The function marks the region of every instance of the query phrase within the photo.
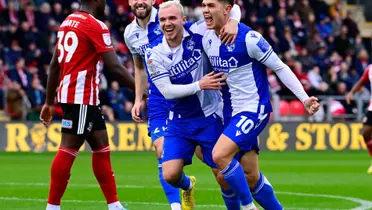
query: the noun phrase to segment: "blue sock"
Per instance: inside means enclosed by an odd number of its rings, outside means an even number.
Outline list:
[[[158,159],[159,166],[158,167],[159,175],[159,179],[162,186],[164,192],[168,200],[169,204],[176,203],[180,203],[180,194],[179,189],[174,187],[166,182],[163,177],[162,172],[162,170],[161,159]]]
[[[258,182],[254,188],[252,192],[253,197],[260,206],[266,210],[279,210],[283,209],[283,208],[280,203],[275,196],[274,191],[271,185],[264,175],[260,172],[260,177]]]
[[[236,196],[238,196],[243,206],[252,203],[252,198],[248,184],[245,177],[243,169],[239,162],[237,160],[233,159],[227,167],[220,172],[224,175],[225,182],[226,181]]]
[[[239,199],[231,189],[227,190],[221,188],[222,197],[223,197],[225,204],[227,208],[227,210],[240,210],[240,201]]]
[[[184,173],[183,171],[181,177],[177,183],[173,184],[174,187],[183,189],[184,190],[189,190],[191,187],[191,182],[189,177],[184,174]]]

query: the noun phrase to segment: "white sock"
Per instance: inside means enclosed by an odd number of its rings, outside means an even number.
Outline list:
[[[108,204],[108,208],[109,210],[124,209],[124,208],[120,202],[118,201],[113,203]]]
[[[171,203],[170,207],[171,205],[171,210],[182,210],[181,207],[180,203]]]
[[[55,205],[51,204],[48,203],[46,209],[47,210],[60,210],[61,209],[59,205]]]
[[[247,205],[243,206],[243,210],[256,210],[256,207],[254,203],[253,202]]]

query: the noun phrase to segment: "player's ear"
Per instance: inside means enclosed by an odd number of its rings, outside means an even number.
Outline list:
[[[129,6],[132,6],[132,0],[129,0],[128,2]]]
[[[184,25],[187,21],[187,17],[185,16],[183,16],[183,23]]]
[[[224,15],[229,15],[232,9],[232,6],[229,4],[225,4],[224,7],[224,12],[223,10]]]
[[[155,5],[156,1],[157,0],[152,0],[152,5]]]

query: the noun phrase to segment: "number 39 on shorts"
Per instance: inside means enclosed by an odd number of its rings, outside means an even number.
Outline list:
[[[78,46],[78,38],[75,32],[71,31],[69,31],[65,36],[65,32],[64,31],[60,31],[57,35],[58,39],[58,48],[59,52],[58,61],[60,64],[63,60],[65,55],[65,52],[67,52],[67,56],[65,58],[65,63],[71,62],[70,61]]]

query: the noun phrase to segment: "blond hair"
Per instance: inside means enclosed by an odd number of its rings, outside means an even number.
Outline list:
[[[182,5],[179,0],[170,0],[165,2],[164,2],[159,5],[159,7],[160,9],[165,8],[172,7],[170,6],[175,6],[179,9],[181,16],[184,16],[184,9]]]

